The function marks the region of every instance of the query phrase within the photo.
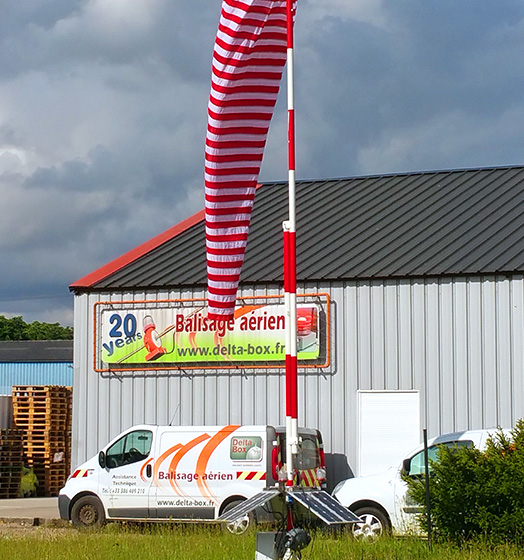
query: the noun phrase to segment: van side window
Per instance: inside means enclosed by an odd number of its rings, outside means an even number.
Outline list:
[[[448,442],[428,447],[428,458],[430,463],[437,460],[438,456],[438,449],[443,446],[450,448],[467,447],[474,447],[473,442],[468,440],[458,440],[456,441]],[[410,476],[419,476],[425,473],[424,458],[424,451],[421,451],[411,458],[408,474]]]
[[[139,430],[128,433],[118,440],[106,450],[106,464],[107,468],[114,468],[130,464],[144,460],[150,453],[152,441],[152,432],[147,430]]]

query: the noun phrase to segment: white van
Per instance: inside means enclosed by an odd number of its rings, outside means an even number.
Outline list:
[[[60,517],[71,521],[78,527],[96,526],[111,520],[188,521],[211,521],[240,502],[277,483],[279,470],[285,457],[285,429],[268,426],[241,426],[237,425],[188,427],[140,425],[132,427],[118,436],[96,455],[74,471],[58,496]],[[319,430],[300,428],[299,433],[301,444],[298,462],[300,485],[321,487],[325,485],[325,466],[322,438]],[[246,518],[230,529],[240,533],[249,526],[250,518]]]
[[[416,504],[411,502],[407,493],[407,485],[402,475],[417,477],[424,473],[424,448],[421,444],[407,456],[399,466],[378,474],[362,477],[357,477],[341,481],[331,494],[342,504],[362,519],[362,523],[353,525],[353,532],[356,537],[372,538],[386,533],[405,534],[418,532],[417,515],[423,510]],[[430,462],[436,460],[439,446],[466,446],[484,449],[489,436],[495,436],[497,429],[490,430],[477,430],[451,433],[439,436],[428,441],[428,453]],[[510,430],[503,430],[506,435],[510,435]]]

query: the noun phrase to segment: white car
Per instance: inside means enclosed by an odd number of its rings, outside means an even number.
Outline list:
[[[362,519],[362,523],[352,526],[355,537],[373,538],[379,535],[389,533],[398,534],[419,533],[416,514],[422,511],[416,503],[411,503],[407,494],[407,483],[402,479],[402,475],[415,476],[424,474],[424,448],[422,444],[406,456],[399,468],[391,468],[384,472],[368,476],[351,478],[340,482],[331,494],[342,504]],[[438,446],[466,446],[484,449],[489,436],[497,434],[497,429],[458,432],[442,435],[428,441],[428,453],[430,461],[436,459]],[[504,430],[505,434],[510,435],[509,430]]]

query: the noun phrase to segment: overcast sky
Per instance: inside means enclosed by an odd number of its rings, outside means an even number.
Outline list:
[[[221,6],[220,0],[0,0],[0,315],[73,325],[73,300],[68,285],[203,208],[203,159],[212,50]],[[299,0],[296,31],[297,178],[307,179],[411,171],[524,164],[524,1],[514,0]],[[283,88],[271,127],[260,180],[286,180],[286,100]]]

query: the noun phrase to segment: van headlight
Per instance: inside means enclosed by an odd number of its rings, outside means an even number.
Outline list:
[[[334,489],[332,493],[332,496],[335,496],[342,488],[344,486],[346,481],[344,480],[343,480],[337,484]]]

